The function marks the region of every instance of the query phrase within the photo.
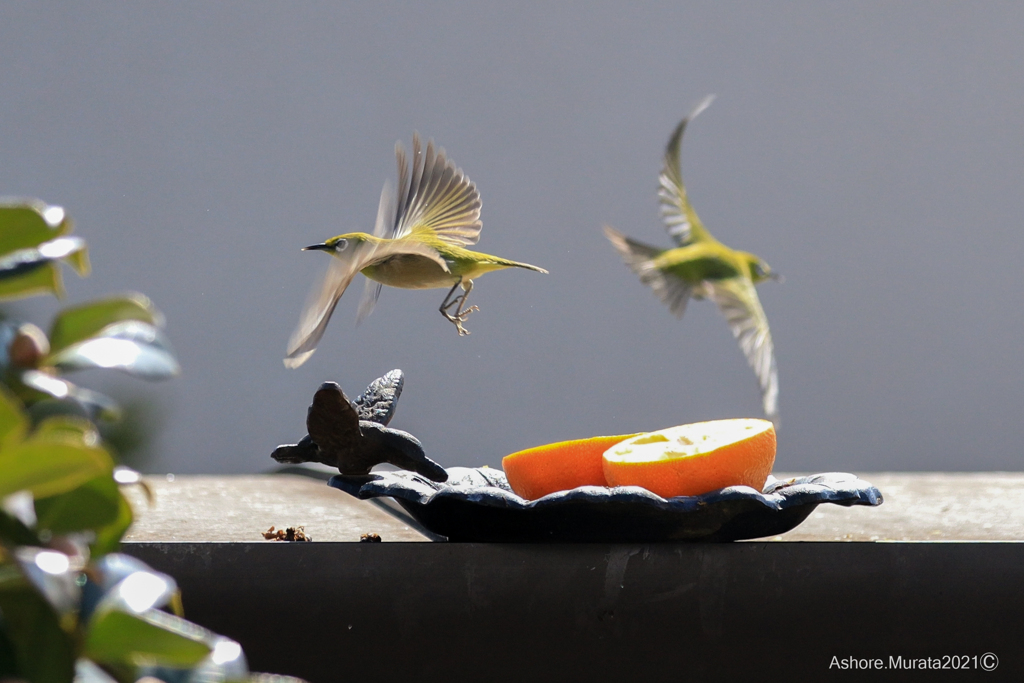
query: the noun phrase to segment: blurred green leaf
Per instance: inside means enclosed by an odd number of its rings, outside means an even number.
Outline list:
[[[62,236],[35,246],[18,249],[0,255],[0,279],[14,278],[51,263],[66,261],[81,275],[87,275],[89,271],[86,242],[81,238],[76,236]]]
[[[146,663],[175,667],[187,667],[196,665],[210,653],[211,649],[205,642],[211,635],[208,631],[175,616],[156,610],[151,610],[139,615],[113,610],[94,615],[84,646],[84,655],[100,663],[138,665]]]
[[[75,613],[80,603],[81,589],[77,584],[78,572],[71,564],[69,557],[63,552],[41,547],[21,546],[14,550],[13,555],[23,575],[46,600],[60,619],[62,628],[69,633],[75,629]]]
[[[72,224],[65,211],[60,206],[51,206],[37,199],[24,199],[0,202],[0,256],[19,249],[36,247],[43,243],[70,232]]]
[[[49,416],[39,421],[32,432],[33,438],[41,440],[66,442],[78,445],[94,446],[99,445],[100,441],[99,433],[95,425],[87,419],[76,415],[67,414]]]
[[[37,424],[48,418],[58,416],[90,420],[89,413],[84,406],[74,401],[54,399],[48,396],[41,396],[33,391],[33,398],[38,398],[27,406],[27,413],[33,423]]]
[[[0,627],[4,630],[17,659],[15,666],[20,676],[32,683],[68,683],[74,676],[74,652],[72,640],[61,628],[58,618],[50,606],[12,564],[0,564]]]
[[[11,515],[4,511],[0,511],[0,542],[12,545],[31,545],[38,546],[42,544],[34,531],[26,526],[21,520]]]
[[[19,374],[20,382],[25,389],[22,398],[31,405],[30,412],[37,417],[54,414],[82,413],[91,419],[116,420],[120,418],[120,409],[112,399],[100,393],[80,387],[68,381],[37,370],[27,370]],[[52,397],[60,402],[72,402],[83,410],[77,411],[72,407],[51,404],[37,408],[44,396]]]
[[[0,279],[0,299],[15,299],[44,294],[53,294],[62,298],[64,293],[62,276],[59,267],[53,263],[49,263],[16,276]]]
[[[65,261],[81,275],[87,275],[90,269],[85,242],[77,237],[67,237],[73,224],[61,207],[49,206],[36,199],[0,202],[0,298],[12,299],[48,293],[63,297],[63,283],[58,261]]]
[[[134,520],[133,511],[128,501],[118,487],[117,497],[118,501],[118,513],[113,522],[96,531],[96,540],[90,546],[91,554],[95,558],[118,550],[122,538]]]
[[[16,443],[22,440],[27,432],[28,422],[21,406],[20,401],[4,387],[0,386],[0,449],[12,443]]]
[[[119,515],[120,493],[118,486],[111,476],[105,474],[95,478],[66,493],[34,500],[37,519],[36,529],[45,529],[54,534],[62,534],[86,530],[99,530],[117,521]]]
[[[51,347],[51,353],[56,353],[69,346],[98,335],[105,328],[115,323],[131,320],[143,322],[159,327],[163,326],[163,317],[148,298],[139,293],[130,293],[126,295],[96,301],[65,309],[58,314],[53,321],[49,336]]]
[[[96,663],[84,658],[79,658],[76,662],[76,667],[74,683],[135,683],[138,677],[134,675],[133,671],[127,670],[123,672],[117,672],[121,675],[114,677],[111,673],[99,667]]]
[[[101,614],[111,611],[119,611],[131,614],[146,615],[155,609],[159,610],[171,604],[179,594],[177,585],[173,578],[145,566],[137,571],[132,572],[112,585],[98,602],[95,614]],[[213,635],[200,628],[197,633],[205,638]],[[203,641],[210,645],[209,638]]]
[[[79,276],[83,277],[88,276],[91,272],[91,265],[88,254],[88,250],[84,248],[83,249],[75,251],[65,258],[65,260]]]
[[[43,364],[52,366],[63,372],[97,368],[118,369],[133,375],[152,380],[164,379],[177,375],[180,369],[168,342],[156,326],[140,321],[128,320],[109,325],[95,336],[67,347],[58,352],[52,353],[43,360]]]
[[[28,490],[37,498],[48,497],[69,491],[100,475],[110,475],[113,470],[113,462],[109,454],[101,448],[30,437],[27,441],[5,448],[0,454],[0,472],[4,473],[0,481],[0,499],[21,490]]]
[[[239,643],[226,637],[210,634],[206,644],[212,649],[211,654],[188,672],[188,681],[214,681],[228,683],[247,683],[250,674],[245,656]],[[185,677],[186,672],[170,670],[164,667],[144,666],[137,673],[148,675],[162,681],[176,681]]]

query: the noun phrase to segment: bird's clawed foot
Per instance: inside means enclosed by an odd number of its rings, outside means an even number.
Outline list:
[[[480,310],[474,305],[467,308],[463,308],[469,293],[472,288],[472,282],[469,280],[468,285],[463,293],[453,299],[449,300],[460,283],[456,283],[448,293],[441,305],[439,310],[444,317],[455,325],[458,331],[459,336],[466,336],[471,333],[464,328],[463,324],[471,313]],[[450,314],[449,310],[455,306],[455,312]]]
[[[455,299],[441,310],[442,315],[456,326],[460,337],[471,334],[463,325],[471,313],[480,309],[474,305],[462,310],[462,306],[465,297],[462,295]],[[458,304],[455,314],[448,313],[448,309]]]

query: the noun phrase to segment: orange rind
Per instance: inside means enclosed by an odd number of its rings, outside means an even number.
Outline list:
[[[515,493],[531,501],[557,491],[568,490],[584,485],[607,486],[604,474],[603,453],[615,445],[638,434],[613,436],[602,436],[552,443],[516,452],[504,457],[501,463],[509,484]]]

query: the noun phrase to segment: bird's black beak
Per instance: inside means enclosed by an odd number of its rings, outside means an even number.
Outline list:
[[[325,243],[320,243],[305,247],[301,250],[329,250],[332,248]]]

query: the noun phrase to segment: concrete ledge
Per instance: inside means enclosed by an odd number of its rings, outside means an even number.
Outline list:
[[[386,541],[425,541],[431,538],[396,505],[358,500],[311,477],[293,475],[189,476],[147,478],[156,498],[151,506],[138,488],[128,490],[138,517],[125,540],[143,542],[244,542],[262,540],[261,533],[273,525],[279,528],[302,525],[315,541],[358,541],[362,533],[375,532]],[[771,541],[925,541],[948,540],[973,541],[1024,541],[1024,473],[867,473],[858,475],[881,489],[886,503],[876,508],[821,505],[796,529]]]
[[[1024,472],[956,473],[928,473],[857,473],[882,491],[885,502],[877,508],[844,508],[834,505],[821,505],[797,528],[773,540],[792,541],[1024,541]]]
[[[138,486],[126,489],[137,517],[124,539],[129,542],[242,542],[263,541],[262,533],[274,525],[277,529],[302,526],[314,542],[331,541],[358,542],[362,534],[375,533],[390,542],[423,542],[431,540],[398,506],[361,501],[328,486],[324,480],[294,475],[245,475],[227,476],[188,475],[172,477],[147,476],[146,481],[153,493],[152,504]]]

